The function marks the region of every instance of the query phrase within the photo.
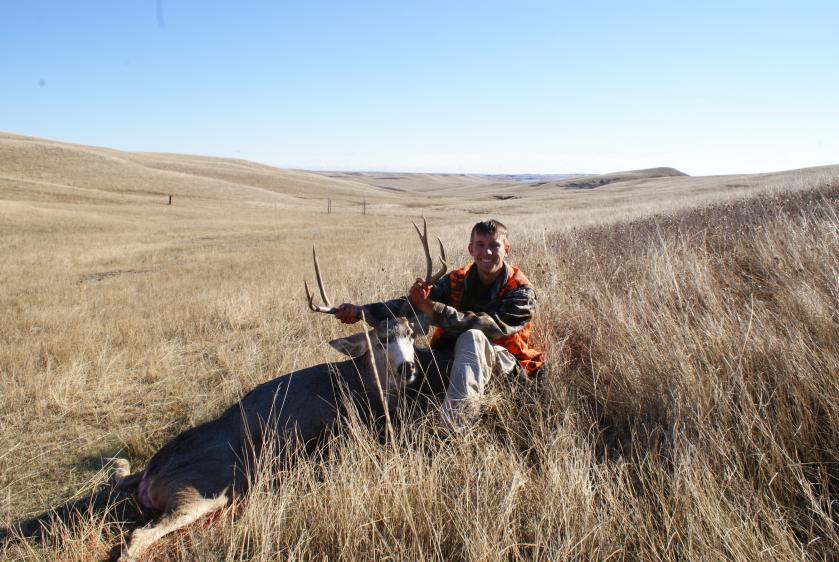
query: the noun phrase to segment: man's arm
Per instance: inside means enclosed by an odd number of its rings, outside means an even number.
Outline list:
[[[535,292],[532,287],[525,285],[517,288],[503,297],[495,310],[488,312],[459,311],[441,302],[434,302],[432,306],[432,313],[430,317],[431,324],[439,327],[453,335],[457,335],[469,329],[477,329],[481,331],[490,339],[495,339],[509,336],[523,329],[532,318],[536,304]]]
[[[375,327],[381,320],[405,315],[405,311],[411,311],[413,307],[410,307],[408,297],[401,297],[387,301],[367,304],[360,306],[346,303],[339,306],[339,311],[335,316],[344,323],[353,323],[360,320],[362,311],[368,324]],[[449,288],[448,276],[444,276],[431,287],[429,297],[435,302],[448,302]],[[418,315],[421,311],[414,309]]]

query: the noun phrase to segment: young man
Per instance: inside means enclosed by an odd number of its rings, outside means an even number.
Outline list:
[[[539,377],[544,355],[529,344],[531,320],[536,304],[535,293],[530,283],[517,267],[511,266],[505,261],[511,250],[507,237],[507,228],[499,221],[491,219],[476,224],[471,232],[468,250],[474,261],[463,268],[450,272],[432,286],[419,277],[410,289],[408,299],[416,312],[424,314],[436,329],[431,341],[433,359],[444,379],[448,373],[445,399],[439,415],[443,424],[452,429],[459,429],[469,426],[478,414],[479,400],[492,376],[515,376]],[[358,322],[363,309],[366,320],[373,325],[385,318],[393,316],[405,302],[405,298],[360,306],[346,303],[339,306],[336,318],[345,323]],[[432,362],[429,354],[425,354],[424,365]]]

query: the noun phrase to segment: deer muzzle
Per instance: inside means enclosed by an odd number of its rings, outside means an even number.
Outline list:
[[[416,379],[417,371],[416,366],[414,362],[404,362],[398,367],[398,372],[403,381],[404,384],[409,384],[413,383]]]

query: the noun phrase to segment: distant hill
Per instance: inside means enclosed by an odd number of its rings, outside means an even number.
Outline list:
[[[348,171],[322,171],[324,172],[313,172],[330,178],[364,183],[371,186],[398,192],[421,193],[428,193],[454,190],[479,188],[503,181],[494,176],[478,174],[381,172],[368,171],[364,172]],[[509,183],[515,183],[515,180],[505,180]]]
[[[591,189],[614,183],[635,180],[655,178],[687,176],[687,174],[673,168],[667,167],[654,168],[617,172],[607,174],[576,177],[553,182],[534,182],[532,185],[536,187],[549,184],[555,187],[562,187],[570,189]]]
[[[313,199],[329,197],[393,199],[393,193],[350,178],[327,178],[317,173],[282,169],[243,160],[189,155],[130,152],[61,142],[0,132],[0,182],[6,197],[13,197],[13,192],[30,199],[40,193],[49,193],[63,200],[90,201],[113,200],[117,198],[157,198],[172,194],[177,198],[238,199],[268,203],[290,202],[296,199]]]
[[[838,173],[836,165],[768,173],[709,176],[689,176],[669,166],[596,175],[538,174],[453,174],[373,172],[312,171],[284,169],[238,159],[179,154],[130,152],[68,143],[0,132],[0,203],[18,201],[65,204],[158,205],[172,194],[176,204],[188,199],[195,205],[215,205],[222,200],[292,209],[325,208],[333,203],[354,212],[358,205],[372,206],[377,214],[397,215],[430,212],[507,216],[563,208],[596,198],[607,198],[617,192],[642,194],[654,202],[665,196],[750,190],[766,184],[783,185]]]
[[[592,174],[575,173],[571,174],[490,174],[485,176],[497,182],[523,182],[527,183],[544,182],[556,182],[574,178],[580,178],[592,176]]]

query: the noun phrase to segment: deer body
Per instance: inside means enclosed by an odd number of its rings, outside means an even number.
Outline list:
[[[115,459],[115,495],[103,489],[88,498],[91,505],[105,506],[108,497],[129,499],[132,495],[152,518],[152,522],[132,532],[119,560],[129,562],[138,560],[151,545],[162,537],[228,505],[232,499],[245,493],[265,447],[281,455],[291,447],[304,446],[309,453],[326,441],[347,417],[357,416],[362,423],[375,424],[385,420],[387,412],[397,409],[406,381],[413,380],[415,371],[413,333],[406,319],[399,318],[382,322],[376,329],[330,342],[333,347],[351,356],[351,360],[317,365],[280,376],[257,386],[214,419],[187,430],[174,437],[154,454],[144,470],[131,474],[127,459]],[[58,520],[73,520],[75,511],[87,511],[86,502],[78,501],[18,523],[10,530],[0,529],[0,544],[25,536],[41,536],[46,527]]]
[[[130,476],[127,461],[120,460],[117,472],[117,487],[135,487],[138,502],[148,509],[162,514],[156,522],[133,532],[128,546],[120,559],[124,561],[135,561],[155,540],[226,505],[236,496],[244,493],[259,456],[269,438],[280,452],[293,443],[303,444],[311,451],[330,435],[351,407],[361,420],[370,423],[382,419],[386,412],[398,406],[400,384],[397,377],[413,372],[413,334],[406,319],[382,322],[371,338],[376,342],[371,351],[365,350],[364,333],[329,342],[335,347],[355,358],[343,362],[322,364],[290,373],[259,385],[215,419],[181,433],[160,449],[150,460],[145,470]],[[394,351],[395,347],[410,350],[407,356]],[[377,368],[372,367],[371,354]]]
[[[346,405],[351,402],[362,421],[371,422],[383,417],[384,410],[369,369],[359,369],[360,364],[369,358],[361,356],[360,360],[318,365],[288,374],[259,385],[215,419],[183,432],[161,448],[150,460],[138,483],[140,500],[148,509],[165,512],[175,494],[171,491],[186,484],[194,486],[205,498],[224,494],[230,497],[243,491],[252,462],[269,436],[276,439],[280,451],[289,440],[298,440],[311,451],[328,435],[346,412]],[[395,381],[389,381],[381,386],[391,389],[385,395],[388,409],[395,409],[398,404]]]
[[[183,432],[161,448],[151,459],[138,482],[138,499],[146,508],[165,513],[183,486],[191,486],[204,497],[232,496],[243,491],[255,455],[263,445],[266,432],[271,432],[279,441],[295,437],[306,443],[312,442],[325,433],[338,418],[338,402],[330,370],[331,365],[320,365],[285,375],[259,385],[215,419]],[[335,366],[340,371],[340,364]]]

